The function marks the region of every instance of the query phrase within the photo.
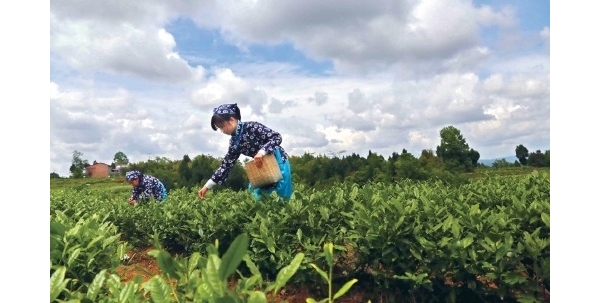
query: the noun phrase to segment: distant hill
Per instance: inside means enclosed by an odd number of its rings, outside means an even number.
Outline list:
[[[487,166],[491,167],[494,162],[499,159],[502,159],[502,157],[498,158],[492,159],[479,159],[478,163],[483,164]],[[503,157],[507,162],[512,164],[513,163],[519,159],[515,156],[505,156],[507,157]]]

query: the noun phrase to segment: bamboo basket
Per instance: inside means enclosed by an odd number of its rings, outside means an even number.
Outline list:
[[[267,154],[262,157],[263,166],[260,169],[256,167],[254,160],[247,162],[244,167],[248,177],[250,183],[252,187],[257,188],[280,181],[283,177],[276,159],[275,155],[271,154]]]

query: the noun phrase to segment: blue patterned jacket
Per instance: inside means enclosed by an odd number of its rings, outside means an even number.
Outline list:
[[[162,201],[166,196],[166,189],[162,183],[156,177],[149,175],[141,175],[140,180],[137,186],[133,188],[131,198],[138,201],[152,197],[158,201]]]

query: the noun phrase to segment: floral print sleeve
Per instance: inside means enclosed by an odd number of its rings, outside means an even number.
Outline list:
[[[141,198],[143,195],[143,187],[141,186],[136,186],[138,187],[134,187],[132,191],[131,199],[138,201],[142,199]]]
[[[230,144],[230,146],[228,151],[221,163],[220,167],[215,171],[211,178],[214,182],[220,185],[224,183],[239,157],[240,157],[240,152],[235,150]]]

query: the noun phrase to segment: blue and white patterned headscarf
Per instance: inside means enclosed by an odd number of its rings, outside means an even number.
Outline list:
[[[235,115],[239,112],[239,108],[237,107],[237,103],[233,103],[235,104],[224,104],[217,107],[213,109],[213,115],[230,114]]]
[[[217,126],[215,124],[215,116],[227,115],[231,115],[235,117],[236,119],[241,120],[241,114],[236,102],[232,104],[224,104],[217,107],[213,109],[213,116],[211,120],[211,126],[213,130],[217,130]]]
[[[138,179],[142,174],[141,172],[137,171],[129,171],[131,172],[127,172],[125,176],[126,180],[129,182],[133,180]]]

